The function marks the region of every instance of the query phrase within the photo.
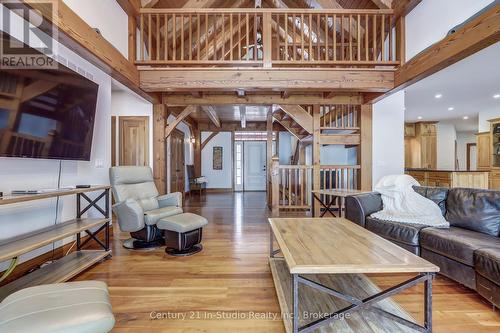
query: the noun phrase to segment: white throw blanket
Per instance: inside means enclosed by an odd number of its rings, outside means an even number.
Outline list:
[[[444,218],[438,205],[431,200],[424,197],[414,191],[413,186],[419,184],[414,178],[408,175],[390,175],[382,178],[375,187],[375,191],[381,193],[384,209],[371,215],[371,216],[378,219],[406,223],[413,223],[426,225],[441,228],[449,228],[449,223]]]

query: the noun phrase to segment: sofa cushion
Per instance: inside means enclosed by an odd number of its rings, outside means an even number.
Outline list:
[[[381,220],[367,216],[365,228],[387,239],[398,242],[414,246],[419,246],[419,234],[422,229],[428,227],[420,224],[412,224]]]
[[[183,212],[182,208],[175,206],[169,206],[161,208],[160,208],[148,211],[144,213],[145,215],[145,223],[148,225],[155,225],[162,218],[180,214],[184,213]]]
[[[450,227],[449,229],[427,228],[423,229],[420,234],[420,243],[421,247],[455,260],[469,266],[474,266],[474,251],[481,248],[496,247],[500,246],[500,238],[481,233],[455,227]]]
[[[500,285],[500,240],[499,242],[499,247],[495,248],[485,248],[475,251],[474,256],[474,261],[475,269],[478,273],[499,285]]]
[[[446,213],[446,202],[448,195],[449,191],[450,190],[446,188],[432,187],[414,186],[413,189],[418,193],[428,199],[429,199],[438,205],[442,213],[444,217]]]
[[[447,209],[446,218],[449,222],[451,226],[472,230],[493,236],[499,236],[500,230],[500,191],[496,191],[475,189],[470,189],[456,188],[449,191],[447,202]]]

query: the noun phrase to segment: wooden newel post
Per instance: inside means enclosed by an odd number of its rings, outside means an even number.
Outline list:
[[[272,216],[274,217],[278,217],[279,215],[279,185],[280,187],[279,180],[279,159],[276,155],[272,158],[271,167],[271,204]]]

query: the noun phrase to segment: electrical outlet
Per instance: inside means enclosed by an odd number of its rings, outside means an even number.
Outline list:
[[[104,161],[101,159],[96,159],[95,162],[95,167],[98,168],[103,168],[104,166]]]

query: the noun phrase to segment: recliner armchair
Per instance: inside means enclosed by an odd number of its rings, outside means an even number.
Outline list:
[[[122,231],[130,232],[132,238],[125,241],[123,247],[130,249],[141,249],[157,247],[164,245],[165,241],[163,235],[163,231],[156,227],[157,222],[162,218],[183,213],[182,206],[182,194],[178,192],[159,196],[158,191],[154,183],[153,175],[151,167],[129,166],[110,167],[110,181],[114,198],[117,203],[113,207],[113,212],[118,216],[118,223]]]

